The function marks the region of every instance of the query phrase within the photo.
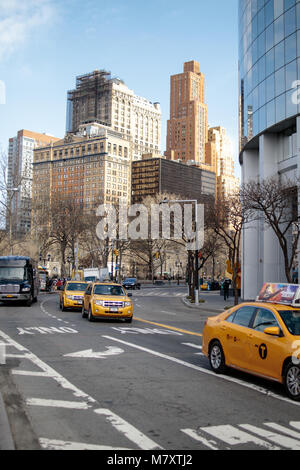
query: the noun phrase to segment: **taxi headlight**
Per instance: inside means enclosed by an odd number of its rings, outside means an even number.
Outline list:
[[[69,295],[68,295],[65,297],[69,300],[73,300],[73,296]]]
[[[102,306],[104,306],[104,301],[100,300],[95,300],[95,305]]]
[[[132,304],[133,303],[126,301],[128,302],[124,302],[124,306],[126,307],[130,307]]]

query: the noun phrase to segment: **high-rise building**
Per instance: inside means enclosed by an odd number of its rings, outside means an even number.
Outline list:
[[[184,69],[183,73],[172,75],[170,79],[170,118],[167,123],[167,141],[165,154],[168,159],[177,160],[181,160],[182,162],[193,161],[199,166],[206,165],[205,153],[205,149],[207,141],[207,132],[208,128],[207,121],[207,108],[204,97],[204,87],[205,79],[203,73],[200,72],[200,66],[198,62],[194,61],[184,62]]]
[[[300,162],[300,110],[299,89],[296,88],[300,79],[300,3],[293,0],[271,0],[267,1],[247,0],[239,0],[239,118],[240,140],[240,162],[242,170],[242,184],[251,181],[260,182],[269,177],[283,178],[287,177],[293,179],[295,172],[299,174]],[[242,297],[254,300],[264,282],[285,282],[284,264],[278,240],[273,231],[265,225],[263,219],[246,225],[243,234],[242,271]]]
[[[6,224],[15,236],[20,236],[25,234],[30,231],[31,217],[32,181],[33,176],[32,171],[33,157],[34,149],[38,147],[46,145],[50,146],[59,139],[49,135],[34,132],[26,130],[19,130],[16,137],[9,138],[8,157],[7,186],[8,194],[7,198],[10,207],[8,207]]]
[[[235,175],[233,148],[232,143],[226,132],[225,128],[219,126],[210,128],[209,127],[208,134],[207,155],[206,159],[211,165],[215,167],[216,179],[216,195],[218,199],[225,197],[239,188],[239,180]]]
[[[67,133],[77,133],[80,125],[96,122],[110,127],[115,131],[120,133],[125,137],[131,136],[133,143],[133,159],[139,159],[143,153],[151,153],[160,154],[161,140],[161,111],[159,103],[153,103],[146,99],[135,95],[133,91],[128,88],[123,81],[118,78],[112,78],[109,72],[97,70],[91,73],[77,77],[76,82],[76,88],[68,92],[67,103],[67,125],[66,129]]]
[[[98,123],[80,125],[78,134],[68,134],[62,139],[49,146],[39,148],[35,150],[33,169],[34,174],[33,201],[34,206],[43,195],[51,204],[51,199],[61,195],[68,196],[87,210],[94,209],[99,203],[116,203],[121,199],[130,204],[130,183],[132,152],[132,145],[131,138]]]
[[[131,188],[132,192],[132,204],[141,203],[145,197],[150,196],[154,197],[160,193],[167,193],[179,196],[183,199],[189,199],[196,200],[200,203],[204,203],[215,198],[215,190],[216,180],[215,173],[201,169],[198,167],[181,163],[163,158],[150,158],[146,154],[142,160],[132,162]]]

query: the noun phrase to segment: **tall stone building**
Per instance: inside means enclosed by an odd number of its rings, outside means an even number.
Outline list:
[[[7,183],[7,198],[8,204],[6,222],[7,226],[15,236],[22,236],[30,231],[31,223],[31,208],[33,168],[32,170],[34,149],[38,147],[46,145],[50,147],[55,142],[59,139],[49,135],[34,132],[23,129],[19,131],[16,136],[9,139],[8,156]]]
[[[62,139],[49,146],[39,148],[35,150],[33,169],[34,174],[33,197],[34,204],[38,202],[42,194],[48,200],[61,195],[69,196],[85,209],[89,210],[94,208],[100,203],[115,203],[122,199],[130,203],[130,183],[132,152],[132,143],[130,138],[119,133],[106,126],[96,123],[85,125],[80,125],[77,134],[68,134]]]
[[[231,140],[226,133],[226,129],[223,127],[214,127],[208,129],[208,142],[206,146],[207,158],[207,163],[210,163],[213,167],[216,174],[216,197],[220,199],[222,197],[234,192],[239,186],[239,180],[235,175],[233,148]]]
[[[200,66],[198,62],[194,61],[184,63],[184,72],[170,77],[170,118],[167,123],[167,143],[165,155],[168,159],[179,160],[183,162],[192,161],[198,166],[204,165],[206,169],[210,169],[206,166],[205,153],[205,149],[207,141],[207,132],[208,128],[207,121],[207,108],[204,97],[204,91],[205,79],[204,74],[200,72]]]
[[[77,133],[80,125],[94,122],[108,126],[125,137],[131,136],[133,143],[133,160],[140,159],[142,154],[149,153],[160,154],[161,140],[161,112],[159,103],[153,103],[146,99],[135,95],[133,91],[129,89],[121,79],[117,78],[112,78],[109,72],[102,70],[95,70],[93,72],[76,77],[76,89],[68,91],[67,102],[67,118],[66,129],[67,133]]]

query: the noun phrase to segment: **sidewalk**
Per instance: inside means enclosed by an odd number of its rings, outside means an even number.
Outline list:
[[[0,450],[15,450],[14,442],[13,439],[10,426],[9,423],[6,410],[6,407],[4,403],[1,391],[0,392]]]
[[[205,301],[198,304],[198,305],[190,303],[186,298],[186,294],[181,297],[182,301],[187,307],[200,310],[202,312],[209,312],[218,314],[222,312],[226,309],[234,306],[234,298],[229,296],[229,299],[225,301],[222,295],[221,296],[219,291],[205,292],[200,291],[199,295],[199,299]],[[239,298],[239,303],[241,300]]]

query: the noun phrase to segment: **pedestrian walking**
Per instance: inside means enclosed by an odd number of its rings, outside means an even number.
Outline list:
[[[229,297],[229,281],[227,280],[226,279],[223,283],[223,290],[224,296],[224,300],[227,300]]]

